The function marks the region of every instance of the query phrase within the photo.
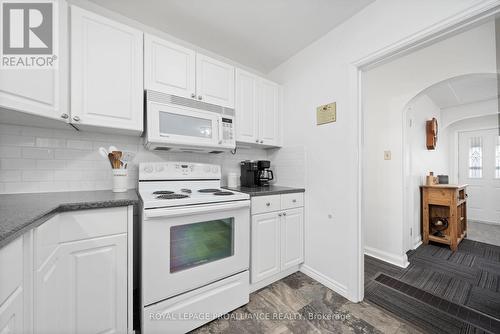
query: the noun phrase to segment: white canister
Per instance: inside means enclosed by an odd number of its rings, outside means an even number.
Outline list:
[[[227,181],[227,187],[232,188],[236,188],[238,187],[238,183],[239,177],[237,173],[233,172],[229,173],[228,172]]]
[[[113,192],[119,193],[120,192],[126,192],[127,190],[127,186],[128,174],[126,169],[114,169],[112,170],[113,174]]]

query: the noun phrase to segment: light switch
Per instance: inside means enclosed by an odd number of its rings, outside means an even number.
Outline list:
[[[391,151],[384,151],[384,160],[391,160]]]

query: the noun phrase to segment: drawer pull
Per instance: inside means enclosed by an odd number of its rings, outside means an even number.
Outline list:
[[[293,199],[292,202],[295,203],[298,201],[295,199]]]
[[[269,201],[268,203],[267,201],[266,206],[269,207],[270,205]]]
[[[283,216],[286,216],[286,212],[283,212]]]

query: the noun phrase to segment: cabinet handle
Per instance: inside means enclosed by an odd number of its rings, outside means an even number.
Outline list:
[[[269,207],[270,205],[269,201],[267,204],[266,202],[266,206]]]
[[[200,95],[198,95],[198,100],[202,100],[202,96]]]
[[[261,145],[263,143],[265,142],[262,140],[260,140]]]
[[[282,215],[282,213],[280,213],[277,215],[281,217]]]
[[[286,212],[283,212],[283,216],[286,216]]]
[[[66,119],[70,118],[68,117],[70,116],[66,113],[62,113],[64,114],[61,114],[61,118]]]
[[[191,96],[191,98],[196,98],[196,94],[194,93],[192,93]]]
[[[260,140],[256,139],[256,143],[259,143],[259,141]]]
[[[73,119],[75,122],[79,122],[80,121],[80,117],[78,116],[74,116]]]
[[[292,202],[295,203],[298,201],[295,199],[293,199]]]

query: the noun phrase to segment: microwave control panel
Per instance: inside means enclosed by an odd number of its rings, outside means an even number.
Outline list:
[[[222,120],[222,133],[221,140],[222,140],[221,144],[225,145],[234,146],[235,140],[234,127],[234,123],[232,118],[222,117],[221,122]]]

